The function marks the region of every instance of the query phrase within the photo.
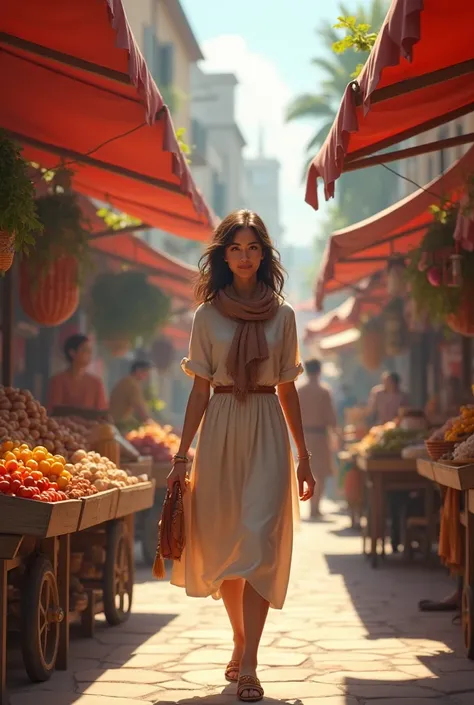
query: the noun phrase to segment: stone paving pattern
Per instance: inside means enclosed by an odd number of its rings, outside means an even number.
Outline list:
[[[418,598],[439,598],[451,591],[453,584],[442,570],[403,564],[397,557],[388,557],[383,566],[374,571],[360,554],[361,538],[348,528],[348,519],[326,503],[334,511],[324,523],[302,523],[296,535],[292,577],[287,602],[282,612],[271,611],[262,642],[259,673],[266,692],[265,702],[301,705],[434,705],[474,705],[474,664],[465,657],[460,626],[451,624],[452,614],[420,614],[417,610]],[[151,579],[148,570],[138,565],[133,614],[126,624],[115,628],[99,623],[94,640],[72,639],[69,671],[55,673],[48,683],[29,684],[14,654],[10,673],[10,705],[155,705],[168,703],[226,705],[236,702],[235,685],[226,684],[222,674],[229,658],[231,635],[221,601],[188,599],[181,590]]]

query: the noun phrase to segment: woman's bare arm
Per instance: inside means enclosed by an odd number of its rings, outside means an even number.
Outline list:
[[[314,494],[315,481],[311,469],[310,459],[308,456],[304,434],[299,398],[294,382],[278,385],[278,393],[281,405],[289,428],[297,448],[298,455],[301,459],[298,463],[297,477],[298,481],[298,488],[300,499],[304,501],[309,500]]]
[[[289,382],[278,386],[278,394],[283,411],[289,428],[295,443],[299,457],[305,455],[307,451],[304,434],[299,400],[297,391],[294,382]]]
[[[199,427],[209,402],[210,392],[210,382],[197,376],[194,379],[194,383],[188,400],[180,445],[177,455],[182,456],[186,456]],[[168,486],[170,490],[176,481],[180,481],[183,492],[185,487],[186,463],[177,461],[168,477]]]

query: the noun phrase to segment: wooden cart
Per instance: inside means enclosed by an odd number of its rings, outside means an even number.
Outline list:
[[[134,574],[133,541],[134,513],[152,507],[155,495],[154,481],[119,489],[111,489],[83,499],[53,503],[43,503],[0,495],[0,566],[1,588],[0,593],[1,631],[0,654],[1,668],[0,705],[6,705],[6,660],[7,628],[20,631],[23,657],[26,671],[32,681],[47,681],[54,669],[67,670],[70,624],[80,622],[84,636],[93,636],[96,614],[103,611],[109,624],[118,625],[128,618],[132,605]],[[88,575],[80,575],[86,597],[84,609],[76,610],[70,603],[71,566],[77,556],[86,556],[92,554],[91,568]],[[16,586],[17,601],[9,599],[9,589]]]
[[[434,510],[434,489],[432,484],[417,474],[416,459],[403,459],[398,456],[357,456],[357,467],[366,474],[367,501],[367,518],[366,528],[363,534],[363,553],[367,556],[366,545],[366,539],[370,539],[370,554],[372,568],[378,567],[378,542],[381,541],[381,553],[385,556],[385,500],[388,492],[398,490],[425,490],[425,516],[427,524],[427,545],[431,546],[435,530],[433,518]],[[425,556],[428,560],[428,549]]]
[[[465,646],[468,658],[474,660],[474,464],[458,465],[453,465],[441,462],[417,460],[417,470],[420,475],[439,485],[462,491],[464,495],[464,510],[461,514],[460,520],[465,529],[465,551],[464,582],[462,600],[462,626]]]
[[[152,566],[155,558],[157,542],[157,530],[162,508],[166,493],[166,480],[171,468],[170,462],[158,463],[153,463],[151,458],[141,458],[138,462],[134,463],[125,464],[124,468],[136,476],[145,473],[155,481],[155,495],[153,505],[148,509],[137,515],[136,520],[136,527],[137,537],[140,541],[144,560],[147,565]]]

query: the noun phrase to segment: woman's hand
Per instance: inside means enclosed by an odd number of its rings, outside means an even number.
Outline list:
[[[299,497],[301,501],[307,501],[313,496],[316,482],[312,472],[309,458],[305,458],[300,460],[298,464],[297,475]]]
[[[167,486],[169,491],[171,492],[175,483],[179,482],[183,495],[186,490],[187,478],[187,463],[183,461],[178,460],[174,460],[172,469],[167,478]]]

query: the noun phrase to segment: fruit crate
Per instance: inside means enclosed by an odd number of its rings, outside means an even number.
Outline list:
[[[0,534],[10,534],[30,536],[45,538],[73,533],[77,530],[82,508],[82,500],[67,500],[53,503],[49,502],[43,502],[0,494]]]
[[[141,483],[123,488],[119,489],[119,495],[117,508],[115,518],[118,518],[148,509],[153,506],[155,498],[155,482],[152,480]]]
[[[147,474],[150,479],[152,475],[153,461],[150,456],[141,456],[137,461],[124,463],[120,464],[121,468],[131,473],[132,475],[137,476],[144,474]]]
[[[95,525],[97,525],[115,518],[118,505],[120,491],[116,487],[81,499],[82,507],[78,527],[78,532]]]

